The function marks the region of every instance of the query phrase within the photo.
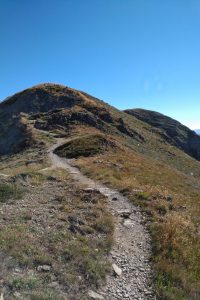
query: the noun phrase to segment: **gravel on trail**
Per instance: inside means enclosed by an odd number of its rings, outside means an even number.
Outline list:
[[[97,190],[102,194],[106,196],[108,200],[107,203],[109,209],[115,220],[115,227],[114,236],[115,242],[109,258],[113,269],[113,273],[107,276],[107,280],[106,285],[99,289],[98,291],[94,291],[93,295],[96,294],[96,299],[101,299],[102,296],[105,300],[124,299],[149,299],[156,299],[152,288],[153,272],[150,261],[151,251],[151,242],[150,235],[145,224],[145,218],[140,211],[139,207],[134,206],[127,197],[124,196],[115,190],[102,185],[87,177],[80,172],[79,169],[71,165],[71,161],[65,158],[61,158],[53,152],[62,143],[59,143],[50,148],[49,153],[49,157],[52,163],[52,168],[62,168],[67,170],[80,185],[84,185],[88,190]],[[95,299],[95,296],[92,298],[90,299]]]

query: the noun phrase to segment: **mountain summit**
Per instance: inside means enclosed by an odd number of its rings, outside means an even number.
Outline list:
[[[159,113],[139,109],[122,112],[100,100],[85,93],[62,85],[46,83],[38,85],[20,92],[0,103],[0,130],[1,134],[0,145],[0,154],[16,153],[22,149],[38,142],[35,129],[50,131],[55,130],[61,134],[66,134],[80,127],[94,128],[104,133],[123,138],[132,147],[137,149],[137,151],[146,152],[155,156],[155,151],[159,152],[159,148],[168,153],[167,145],[173,146],[172,151],[179,149],[185,152],[196,159],[200,160],[200,137],[188,128],[176,121]],[[148,143],[151,139],[151,145]]]

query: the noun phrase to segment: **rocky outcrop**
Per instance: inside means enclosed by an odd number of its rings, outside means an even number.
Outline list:
[[[16,117],[9,117],[1,118],[0,116],[0,155],[15,153],[19,152],[20,150],[24,149],[29,146],[35,144],[36,141],[35,141],[29,128],[26,123],[22,120],[21,116],[20,115]]]

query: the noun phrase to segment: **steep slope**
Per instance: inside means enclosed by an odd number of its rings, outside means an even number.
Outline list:
[[[184,151],[191,156],[199,160],[200,160],[200,137],[193,131],[188,128],[177,121],[171,118],[157,112],[147,110],[139,109],[128,109],[130,110],[125,110],[125,112],[150,125],[156,128],[159,135],[165,140],[169,143]]]

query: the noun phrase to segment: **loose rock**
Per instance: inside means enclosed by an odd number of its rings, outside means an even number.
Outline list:
[[[103,296],[91,290],[88,292],[89,297],[92,299],[95,299],[102,300],[105,298]]]
[[[37,267],[37,271],[49,272],[51,270],[51,266],[47,265],[42,265]]]
[[[115,275],[120,276],[121,276],[122,272],[121,268],[119,268],[116,264],[112,264],[112,267],[114,271]]]

